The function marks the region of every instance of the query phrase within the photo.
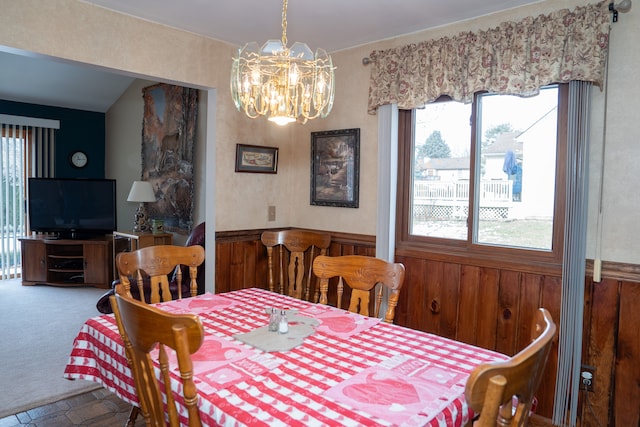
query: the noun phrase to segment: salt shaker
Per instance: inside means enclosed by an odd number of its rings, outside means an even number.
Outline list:
[[[288,333],[289,328],[287,316],[285,310],[282,310],[280,316],[278,331],[280,334],[284,334]]]
[[[274,306],[271,310],[271,312],[269,322],[268,330],[272,332],[278,332],[279,329],[280,317],[276,308]]]

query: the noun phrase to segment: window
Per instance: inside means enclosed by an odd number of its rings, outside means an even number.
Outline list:
[[[489,254],[502,252],[559,260],[561,256],[562,228],[564,208],[564,166],[566,139],[566,85],[556,85],[542,88],[538,95],[528,98],[484,93],[476,95],[473,104],[464,104],[443,98],[420,109],[400,112],[399,216],[398,246],[417,245],[435,245],[451,250]]]
[[[28,133],[25,129],[16,126],[2,125],[0,136],[0,241],[0,280],[20,276],[21,257],[19,237],[24,236],[26,231],[25,226],[25,171],[24,173],[26,144]]]

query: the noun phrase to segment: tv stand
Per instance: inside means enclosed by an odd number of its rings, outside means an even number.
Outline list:
[[[92,233],[84,231],[77,231],[73,230],[71,231],[67,231],[49,234],[48,233],[46,238],[52,240],[70,240],[74,241],[83,240],[92,240],[102,238],[105,234],[100,234]]]
[[[43,284],[57,286],[92,286],[102,288],[109,288],[113,279],[112,270],[112,236],[104,236],[88,239],[67,239],[56,236],[43,235],[21,238],[22,262],[22,285],[29,285]]]

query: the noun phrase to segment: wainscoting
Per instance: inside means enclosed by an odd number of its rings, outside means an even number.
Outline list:
[[[216,269],[215,280],[217,293],[252,287],[268,289],[267,278],[267,258],[266,249],[260,241],[261,233],[265,230],[248,230],[244,231],[220,232],[216,233]],[[334,256],[352,254],[375,256],[375,237],[329,232],[332,236],[332,242],[327,255]],[[308,269],[309,259],[308,256],[305,260],[305,270]],[[278,265],[277,258],[273,264]]]
[[[541,305],[549,310],[556,321],[560,321],[561,275],[547,271],[539,275],[529,268],[518,271],[493,265],[484,266],[476,260],[446,259],[437,254],[410,252],[397,256],[397,261],[406,265],[406,276],[395,318],[397,324],[425,331],[512,355],[529,343],[532,314]],[[579,417],[581,426],[587,427],[640,425],[640,340],[640,266],[602,262],[602,282],[594,283],[591,277],[592,263],[587,261],[587,276],[585,280],[585,315],[583,341],[583,364],[595,367],[594,392],[580,392]],[[267,266],[266,251],[260,240],[261,229],[216,233],[216,293],[251,287],[267,288]],[[375,256],[375,237],[332,232],[332,244],[328,253],[333,256],[351,254]],[[551,419],[554,397],[554,388],[558,353],[556,340],[538,396],[537,415]]]

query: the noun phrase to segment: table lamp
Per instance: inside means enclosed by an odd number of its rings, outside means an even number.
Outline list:
[[[138,202],[140,203],[136,211],[134,225],[134,232],[145,232],[149,231],[149,222],[144,203],[147,202],[155,202],[156,198],[151,183],[144,181],[134,181],[130,190],[127,200],[129,202]]]

